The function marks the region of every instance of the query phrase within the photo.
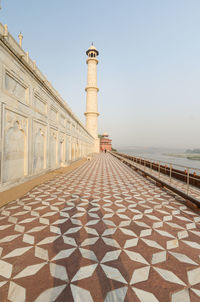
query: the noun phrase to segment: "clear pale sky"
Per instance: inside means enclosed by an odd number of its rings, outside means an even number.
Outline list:
[[[85,51],[89,48],[92,41],[100,53],[98,69],[98,85],[100,89],[98,96],[100,117],[99,118],[99,133],[108,132],[113,140],[113,147],[138,146],[144,146],[188,148],[200,147],[200,0],[103,0],[99,1],[91,0],[2,0],[2,9],[0,13],[0,19],[3,24],[8,24],[8,28],[11,34],[17,39],[18,34],[21,30],[24,36],[23,43],[24,50],[29,52],[30,56],[59,92],[82,122],[85,123],[84,115],[86,104],[86,97],[84,89],[86,85],[87,68]]]

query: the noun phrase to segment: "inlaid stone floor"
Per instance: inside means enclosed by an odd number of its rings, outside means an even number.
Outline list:
[[[50,181],[37,187],[20,199],[15,201],[0,209],[0,301],[10,301],[14,302],[27,301],[46,302],[50,301],[105,302],[140,301],[144,302],[165,301],[181,302],[200,301],[200,217],[181,203],[166,191],[157,187],[151,182],[136,173],[115,158],[108,154],[102,154],[70,173],[61,175]]]

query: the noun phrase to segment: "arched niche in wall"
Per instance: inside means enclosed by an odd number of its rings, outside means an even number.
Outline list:
[[[61,166],[62,165],[64,164],[65,160],[65,145],[64,138],[64,134],[60,136],[59,141],[59,145],[58,158],[59,156],[58,161]]]
[[[33,172],[36,173],[43,171],[46,167],[46,127],[37,123],[37,124],[35,123],[34,135],[34,139],[33,144],[34,144],[33,157]]]
[[[55,168],[57,164],[57,131],[52,129],[51,128],[50,135],[50,168]]]
[[[27,120],[19,115],[12,112],[5,112],[5,126],[4,135],[3,166],[3,183],[11,182],[15,180],[15,181],[24,177],[27,173],[27,135],[26,137]]]

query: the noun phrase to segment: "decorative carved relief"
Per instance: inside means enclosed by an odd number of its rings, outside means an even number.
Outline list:
[[[69,121],[67,121],[67,130],[69,130],[70,132],[71,128],[71,122]]]
[[[69,138],[70,137],[66,136],[65,145],[65,161],[68,161],[69,159]]]
[[[58,135],[56,130],[52,129],[50,131],[50,153],[49,151],[50,157],[50,167],[53,168],[57,165],[57,142],[58,138],[57,140]]]
[[[42,113],[42,114],[46,115],[47,113],[47,105],[46,101],[43,100],[39,95],[35,94],[34,97],[34,105],[36,112]]]
[[[57,114],[58,114],[56,109],[52,106],[51,107],[50,112],[50,116],[51,120],[55,121],[56,123],[57,119]]]
[[[33,133],[33,143],[34,147],[33,154],[33,172],[36,173],[40,172],[44,169],[46,168],[46,126],[36,122],[34,122]]]
[[[5,88],[9,93],[15,97],[20,101],[24,103],[28,103],[28,88],[24,85],[14,76],[7,72],[5,74]]]
[[[5,110],[5,115],[4,138],[4,143],[3,141],[4,149],[3,156],[4,160],[3,161],[3,183],[10,182],[10,181],[22,178],[26,175],[27,165],[27,134],[26,136],[27,128],[27,118],[24,117],[18,114],[8,110]]]
[[[59,138],[59,150],[58,154],[59,158],[58,160],[60,165],[64,164],[65,160],[65,142],[64,144],[65,139],[65,135],[62,133],[60,133]]]
[[[65,118],[61,113],[60,118],[60,123],[64,128],[65,126],[66,119]]]

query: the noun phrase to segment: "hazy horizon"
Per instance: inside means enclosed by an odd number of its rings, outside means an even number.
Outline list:
[[[87,73],[86,56],[85,52],[89,47],[92,41],[99,51],[98,78],[98,85],[100,90],[98,95],[99,111],[99,133],[108,132],[113,142],[113,147],[137,146],[167,148],[179,148],[186,149],[199,148],[200,110],[200,41],[199,37],[200,21],[199,15],[200,7],[200,0],[170,0],[166,1],[152,0],[135,1],[137,0],[84,1],[78,0],[74,1],[24,0],[2,0],[2,9],[0,13],[1,22],[8,25],[8,29],[17,41],[19,32],[23,33],[23,47],[38,66],[43,73],[58,91],[81,121],[85,124],[86,95],[85,90]]]

